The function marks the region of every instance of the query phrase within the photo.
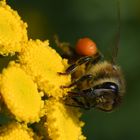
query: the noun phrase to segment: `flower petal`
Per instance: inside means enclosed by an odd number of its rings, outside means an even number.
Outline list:
[[[0,127],[0,140],[34,140],[33,137],[33,131],[32,133],[31,129],[25,128],[26,127],[21,125],[21,124],[14,122],[12,123],[11,123],[2,127]]]
[[[83,122],[79,121],[79,116],[80,118],[81,114],[78,110],[77,108],[70,107],[66,106],[62,103],[53,99],[51,99],[46,102],[46,111],[47,119],[46,126],[50,139],[55,140],[85,140],[86,138],[82,135],[81,128],[84,124]]]
[[[49,96],[57,97],[61,97],[66,94],[67,94],[67,89],[63,89],[59,87],[62,85],[65,85],[69,83],[70,83],[70,76],[62,76],[57,73],[60,72],[64,72],[66,68],[68,65],[66,60],[62,59],[58,53],[53,49],[50,47],[48,41],[41,42],[40,40],[35,40],[37,41],[30,40],[27,45],[28,46],[24,47],[19,56],[19,59],[23,69],[30,75],[34,78],[33,79],[38,85],[40,89],[45,91],[45,93]]]
[[[3,70],[1,81],[1,94],[4,100],[4,101],[8,108],[15,117],[20,121],[30,122],[34,122],[39,120],[41,108],[43,107],[43,102],[41,99],[41,95],[38,93],[36,84],[32,81],[31,77],[26,74],[17,64],[10,64],[8,68]]]
[[[7,5],[5,1],[0,1],[0,54],[3,55],[14,54],[15,52],[19,52],[21,49],[22,45],[26,40],[27,42],[27,32],[26,27],[27,29],[27,24],[23,22],[17,12],[11,9],[10,6]]]

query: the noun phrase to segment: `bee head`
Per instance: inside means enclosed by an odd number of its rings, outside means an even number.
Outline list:
[[[109,112],[110,111],[111,111],[119,105],[121,100],[121,96],[119,94],[120,90],[119,92],[119,85],[118,87],[117,83],[111,82],[105,82],[101,84],[95,86],[94,89],[96,103],[95,107],[103,111]]]

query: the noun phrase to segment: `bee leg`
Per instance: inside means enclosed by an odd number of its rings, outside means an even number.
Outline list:
[[[70,43],[66,42],[62,42],[60,41],[58,36],[56,35],[54,35],[54,40],[57,47],[60,48],[60,49],[62,53],[62,57],[70,59],[69,58],[75,57],[74,56],[76,55],[76,53],[73,47],[71,47]]]
[[[72,83],[69,85],[65,86],[61,86],[61,88],[71,88],[73,86],[77,85],[77,84],[86,80],[90,80],[93,79],[93,75],[89,74],[87,75],[85,75],[80,78],[76,80]]]
[[[85,107],[85,105],[83,104],[79,104],[79,102],[74,101],[80,105],[68,104],[66,103],[65,105],[72,107],[81,108],[82,109],[89,110],[90,108],[89,107]]]
[[[91,108],[90,104],[86,103],[86,105],[84,100],[84,102],[78,98],[82,96],[73,96],[71,97],[70,95],[71,99],[75,102],[69,103],[66,102],[65,104],[69,106],[77,107],[87,110],[91,109]]]
[[[58,74],[63,75],[67,75],[73,73],[77,68],[79,66],[83,64],[85,64],[89,62],[96,63],[100,60],[101,57],[100,54],[95,55],[97,56],[88,56],[82,57],[76,61],[76,62],[68,67],[64,73],[60,72],[58,72]]]
[[[84,104],[84,103],[76,98],[71,98],[75,101],[73,102],[76,102],[77,105],[73,105],[76,107],[82,108],[86,110],[89,110],[90,108],[91,107]]]
[[[92,57],[90,56],[85,56],[87,57],[83,57],[78,60],[73,64],[68,67],[64,73],[59,72],[60,75],[67,75],[72,73],[76,70],[78,66],[88,62],[92,60]]]

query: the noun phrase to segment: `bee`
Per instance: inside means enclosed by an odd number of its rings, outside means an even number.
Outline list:
[[[115,38],[116,40],[116,46],[114,47],[112,60],[110,61],[104,59],[102,53],[97,49],[96,45],[91,39],[87,38],[83,38],[79,40],[76,46],[76,51],[69,47],[69,44],[65,43],[60,43],[57,37],[55,37],[56,44],[60,47],[69,59],[71,64],[70,65],[63,74],[59,72],[60,73],[58,74],[62,76],[71,74],[72,78],[72,83],[69,85],[65,86],[61,86],[61,88],[71,88],[71,91],[68,92],[68,94],[65,99],[65,103],[68,105],[82,108],[87,109],[95,108],[106,112],[109,112],[113,110],[120,105],[121,102],[125,92],[125,84],[121,68],[116,64],[116,59],[118,51],[118,43],[120,34],[120,30],[119,28]],[[71,61],[71,60],[75,59],[74,58],[78,59],[74,62]]]

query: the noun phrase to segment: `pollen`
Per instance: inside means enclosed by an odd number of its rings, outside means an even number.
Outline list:
[[[47,119],[46,126],[50,139],[55,140],[85,140],[86,138],[82,135],[81,128],[84,124],[82,121],[79,121],[79,116],[80,118],[81,114],[78,110],[79,109],[66,106],[62,103],[59,101],[54,100],[56,99],[50,99],[50,100],[46,102],[46,113]]]
[[[7,5],[5,1],[0,1],[0,54],[3,55],[14,54],[15,52],[19,52],[21,49],[22,45],[26,40],[27,42],[27,32],[26,27],[27,29],[27,24],[23,22],[17,12],[10,8],[11,7]]]
[[[60,72],[64,72],[66,68],[68,65],[66,60],[61,58],[59,54],[53,49],[50,46],[49,48],[49,43],[50,42],[46,41],[43,42],[39,40],[33,41],[35,40],[30,40],[25,47],[24,47],[19,55],[19,59],[22,67],[28,74],[32,76],[33,79],[37,84],[40,90],[43,90],[48,96],[52,96],[57,98],[67,94],[67,89],[65,89],[59,88],[63,85],[66,85],[70,83],[70,76],[62,76],[57,73]]]
[[[26,74],[19,66],[20,65],[16,64],[13,62],[7,68],[3,70],[1,78],[1,95],[6,105],[10,111],[16,118],[17,120],[22,121],[28,122],[33,123],[31,122],[39,121],[40,114],[43,107],[44,103],[41,99],[41,96],[37,90],[37,85],[32,81],[31,77]]]
[[[86,140],[86,137],[82,133],[82,127],[84,126],[84,122],[80,121],[81,113],[79,109],[74,107],[65,105],[64,100],[67,97],[68,93],[71,89],[69,88],[64,88],[71,84],[71,75],[63,75],[59,73],[64,73],[69,66],[67,59],[63,59],[54,49],[50,47],[48,40],[42,41],[38,39],[36,40],[28,39],[27,30],[27,24],[23,22],[17,12],[10,7],[6,4],[6,0],[0,0],[0,55],[7,56],[9,57],[1,57],[1,59],[4,64],[5,65],[1,64],[0,81],[0,114],[1,120],[5,119],[4,123],[0,123],[0,140],[45,140],[43,139],[52,140]],[[84,71],[79,72],[82,74]]]
[[[10,123],[10,124],[0,127],[0,140],[34,140],[33,137],[33,131],[32,133],[31,129],[28,128],[24,128],[26,127],[18,123],[14,122]]]

